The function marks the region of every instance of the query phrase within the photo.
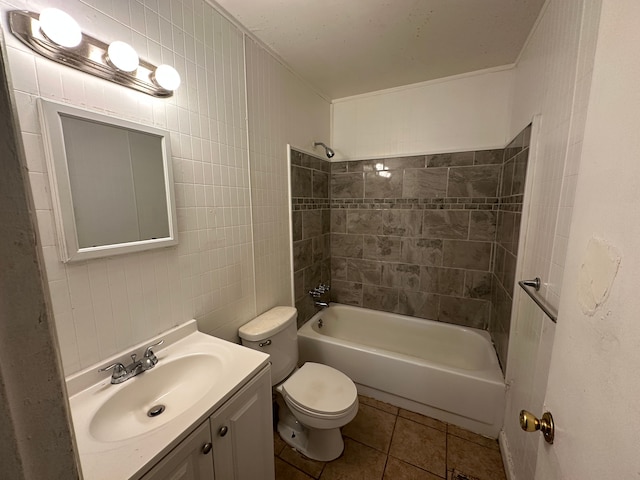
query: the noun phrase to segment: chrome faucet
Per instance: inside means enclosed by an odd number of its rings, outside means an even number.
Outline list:
[[[137,354],[131,354],[132,363],[126,366],[119,362],[113,364],[99,370],[98,372],[103,372],[113,369],[111,379],[111,384],[119,384],[143,372],[151,369],[158,363],[158,359],[152,349],[156,346],[163,344],[164,340],[160,340],[160,341],[147,347],[141,360],[136,360]]]

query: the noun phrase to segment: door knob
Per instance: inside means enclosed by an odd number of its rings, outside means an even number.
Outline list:
[[[527,432],[534,432],[540,430],[543,434],[544,438],[548,443],[553,444],[554,438],[554,423],[553,418],[550,412],[545,412],[540,420],[534,415],[526,410],[522,410],[519,415],[520,425],[523,430]]]

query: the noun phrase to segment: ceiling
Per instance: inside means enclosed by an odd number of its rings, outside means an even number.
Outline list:
[[[274,51],[298,74],[330,100],[449,76],[512,63],[516,60],[545,0],[216,0],[226,11]]]

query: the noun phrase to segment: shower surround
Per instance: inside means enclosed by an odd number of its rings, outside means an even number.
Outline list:
[[[479,328],[487,328],[490,313],[492,252],[496,229],[499,182],[503,154],[501,150],[467,152],[333,163],[331,181],[331,234],[333,299],[337,302]]]
[[[295,299],[301,325],[317,311],[307,292],[321,282],[331,283],[331,301],[488,330],[496,346],[501,363],[505,365],[523,189],[529,129],[525,129],[506,149],[487,150],[354,161],[332,162],[291,150],[292,212]]]

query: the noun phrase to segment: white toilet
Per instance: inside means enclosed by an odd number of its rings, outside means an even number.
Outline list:
[[[287,408],[280,410],[277,430],[285,442],[309,458],[321,461],[329,461],[338,458],[344,449],[344,444],[340,429],[354,418],[358,410],[358,399],[355,384],[343,373],[329,366],[308,362],[297,369],[298,352],[296,319],[298,311],[293,307],[274,307],[241,327],[238,332],[243,345],[270,354],[272,367],[272,382],[277,392],[281,394]]]

